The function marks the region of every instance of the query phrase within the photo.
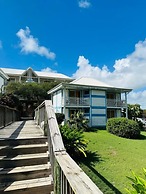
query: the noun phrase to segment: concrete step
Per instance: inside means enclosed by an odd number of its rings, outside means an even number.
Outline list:
[[[47,142],[47,138],[45,137],[38,137],[36,138],[29,138],[15,139],[12,138],[0,139],[0,146],[15,146],[19,145],[34,144],[42,144]]]
[[[0,167],[3,168],[20,167],[22,166],[33,165],[46,164],[48,161],[48,152],[44,153],[34,154],[28,154],[13,156],[12,157],[6,156],[0,156]]]
[[[48,148],[48,144],[46,143],[42,144],[30,144],[26,145],[10,146],[0,146],[0,156],[3,156],[7,154],[7,156],[18,155],[19,153],[24,154],[38,153],[42,153],[47,152]]]
[[[29,179],[33,179],[37,177],[38,178],[47,177],[50,173],[51,175],[51,167],[50,163],[46,164],[38,165],[26,166],[18,167],[3,169],[5,168],[0,169],[0,183],[4,183],[16,181]]]
[[[50,194],[53,189],[52,178],[50,175],[49,177],[41,178],[26,180],[17,181],[6,183],[8,184],[1,184],[0,182],[0,194],[8,193],[9,194],[34,194],[32,193],[39,194]]]

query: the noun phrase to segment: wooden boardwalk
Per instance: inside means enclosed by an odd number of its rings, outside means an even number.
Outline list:
[[[34,193],[49,194],[53,189],[50,161],[49,163],[48,161],[49,156],[48,151],[48,147],[47,138],[43,136],[43,131],[39,127],[35,125],[35,121],[31,120],[27,121],[19,121],[12,124],[0,130],[0,193],[19,194],[29,194]]]
[[[35,125],[35,121],[33,120],[30,120],[26,121],[18,121],[12,124],[7,126],[7,127],[0,129],[0,139],[10,138],[10,139],[33,138],[37,138],[42,137],[44,136],[43,132],[39,127]]]

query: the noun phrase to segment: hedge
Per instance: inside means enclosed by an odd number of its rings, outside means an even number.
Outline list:
[[[140,129],[138,123],[136,121],[125,118],[111,118],[109,119],[108,119],[106,127],[107,131],[120,137],[122,137],[134,139],[138,139],[140,135]]]

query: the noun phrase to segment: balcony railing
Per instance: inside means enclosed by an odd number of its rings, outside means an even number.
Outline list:
[[[65,105],[68,106],[89,106],[90,105],[89,102],[89,98],[80,98],[72,97],[68,97],[65,102]]]
[[[126,101],[124,100],[111,99],[107,99],[107,107],[123,107],[121,108],[126,107]]]

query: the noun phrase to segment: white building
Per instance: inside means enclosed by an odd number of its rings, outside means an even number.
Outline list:
[[[60,73],[48,72],[38,71],[34,71],[30,66],[28,69],[24,70],[20,69],[4,68],[0,68],[0,69],[7,77],[10,82],[21,82],[19,83],[28,82],[35,82],[39,83],[44,82],[48,82],[54,80],[52,81],[58,80],[63,81],[67,80],[71,80],[71,78],[65,75]]]
[[[10,78],[6,75],[8,74],[5,74],[0,68],[0,93],[4,93],[5,89],[5,85],[6,85],[9,79]]]

